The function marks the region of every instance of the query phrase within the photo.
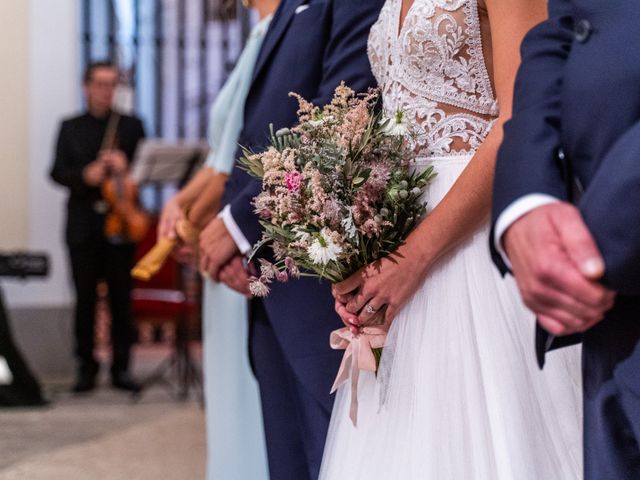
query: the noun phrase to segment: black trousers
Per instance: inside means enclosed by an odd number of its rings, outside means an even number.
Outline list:
[[[69,245],[69,250],[72,274],[76,293],[75,322],[75,353],[81,368],[91,368],[98,365],[93,355],[94,347],[96,307],[96,288],[99,281],[104,279],[108,286],[108,299],[111,315],[111,337],[113,356],[111,370],[113,375],[128,370],[131,349],[134,339],[134,332],[132,324],[130,295],[132,286],[130,271],[133,263],[135,245],[129,244],[116,245],[108,243],[105,239],[101,238],[93,242],[76,245]]]

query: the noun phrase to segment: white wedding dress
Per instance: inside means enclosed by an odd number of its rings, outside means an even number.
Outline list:
[[[550,353],[544,372],[537,368],[534,350],[534,317],[522,304],[512,278],[502,279],[490,261],[487,225],[438,263],[392,324],[377,377],[364,371],[360,377],[358,423],[354,428],[349,417],[350,386],[348,381],[338,390],[320,475],[321,480],[572,480],[582,478],[580,354],[578,346]],[[421,135],[415,141],[418,169],[433,164],[438,174],[427,195],[428,207],[433,208],[452,186],[490,130],[499,111],[489,73],[490,32],[476,0],[415,0],[400,29],[401,0],[387,0],[379,19],[370,32],[369,53],[373,70],[383,93],[384,109],[390,117],[400,108]]]

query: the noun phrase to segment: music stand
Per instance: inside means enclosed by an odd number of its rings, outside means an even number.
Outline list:
[[[172,143],[156,139],[143,141],[137,150],[134,158],[131,176],[139,185],[146,184],[156,184],[177,183],[180,187],[186,182],[205,159],[209,149],[207,142],[203,141],[183,141]]]
[[[178,291],[166,290],[162,292],[155,289],[135,289],[132,293],[134,301],[146,300],[148,302],[160,301],[179,306],[176,316],[176,328],[172,352],[142,383],[142,390],[134,395],[134,399],[140,399],[145,389],[155,384],[161,383],[173,389],[173,385],[166,379],[171,372],[177,380],[178,399],[186,400],[192,387],[196,390],[199,401],[203,406],[203,395],[202,374],[193,359],[189,347],[190,340],[189,335],[190,304],[185,285],[185,271],[179,267]],[[169,143],[159,140],[150,140],[143,143],[138,149],[133,163],[132,176],[138,185],[152,186],[155,192],[155,203],[159,211],[162,207],[162,186],[173,183],[179,188],[186,183],[205,158],[209,149],[207,142],[191,142]],[[182,297],[178,299],[176,294],[182,292]]]

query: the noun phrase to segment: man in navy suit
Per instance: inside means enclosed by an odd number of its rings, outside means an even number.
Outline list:
[[[266,435],[270,475],[273,480],[300,480],[317,478],[333,403],[329,392],[340,362],[340,353],[329,349],[329,334],[341,325],[334,311],[329,283],[307,278],[273,285],[270,295],[265,300],[251,299],[250,353],[252,364],[260,386]],[[367,56],[367,41],[370,28],[377,18],[384,0],[284,0],[275,14],[255,67],[253,82],[246,101],[244,125],[239,144],[257,151],[267,146],[270,123],[276,129],[293,126],[297,120],[298,102],[287,94],[295,92],[319,105],[329,103],[336,87],[343,81],[354,90],[362,92],[375,85]],[[243,257],[261,237],[261,229],[251,201],[260,192],[261,183],[236,167],[227,183],[223,213],[202,232],[200,245],[203,256],[201,266],[211,277],[247,294],[247,275],[243,267]]]
[[[513,271],[526,304],[538,315],[539,327],[536,347],[542,364],[544,353],[570,334],[583,334],[585,474],[586,480],[615,480],[640,479],[640,63],[639,2],[635,0],[604,2],[597,0],[549,0],[550,19],[532,30],[523,43],[521,67],[517,78],[512,120],[505,126],[504,141],[498,159],[494,191],[494,232],[492,246],[495,262],[503,272]]]

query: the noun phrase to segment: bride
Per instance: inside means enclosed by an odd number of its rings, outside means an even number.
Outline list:
[[[321,470],[320,479],[537,480],[568,480],[582,478],[579,350],[575,347],[552,353],[543,373],[536,367],[533,336],[535,320],[520,302],[514,282],[500,278],[488,255],[488,221],[494,164],[505,121],[510,117],[512,92],[519,61],[519,46],[526,32],[546,16],[546,0],[388,0],[370,34],[369,57],[382,92],[385,112],[391,118],[399,109],[419,134],[414,141],[418,169],[433,165],[439,174],[426,195],[430,213],[391,260],[385,258],[334,287],[336,309],[346,324],[363,325],[382,314],[391,326],[377,376],[364,371],[360,378],[358,424],[355,428],[349,418],[350,388],[346,382],[338,391]]]

